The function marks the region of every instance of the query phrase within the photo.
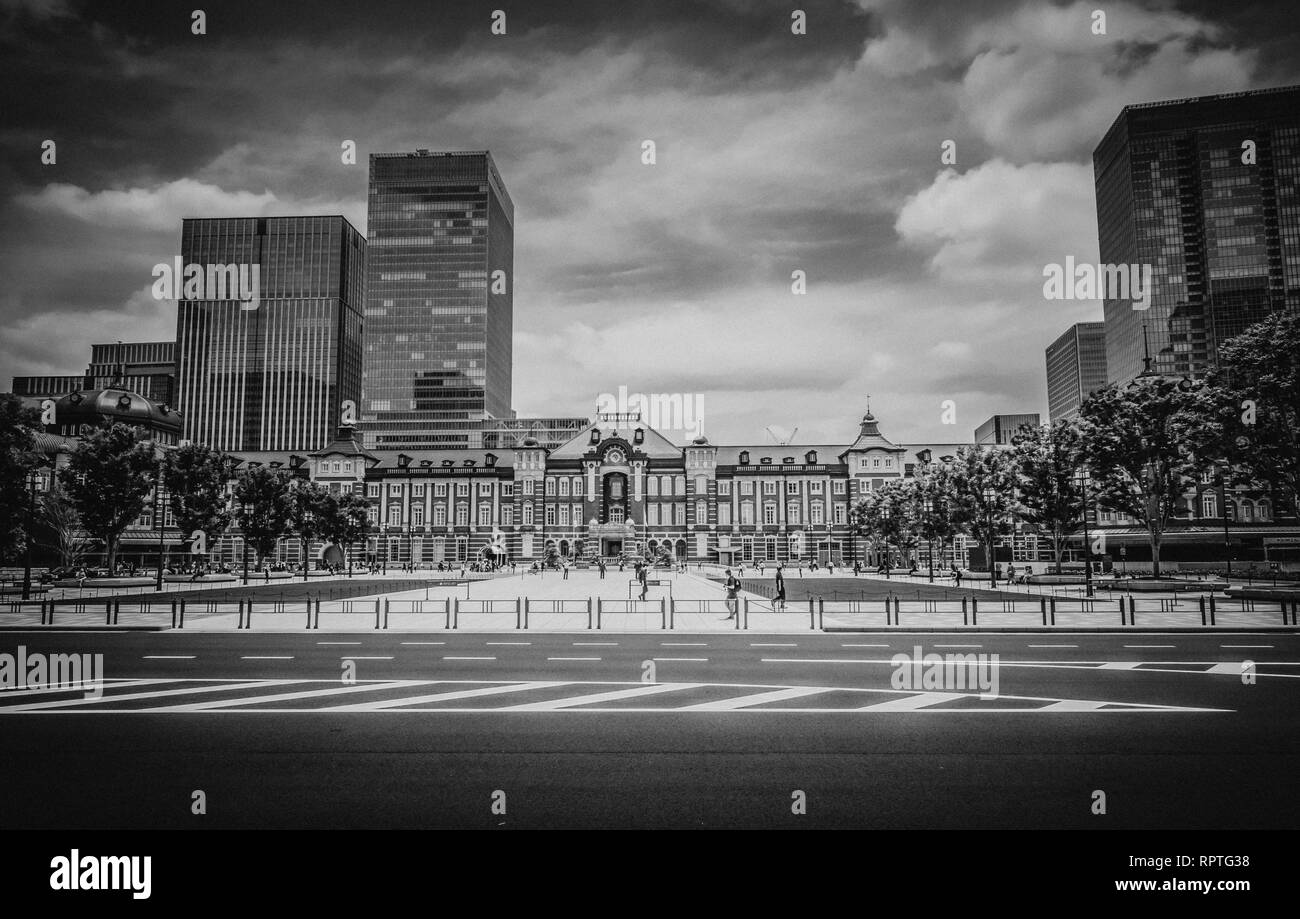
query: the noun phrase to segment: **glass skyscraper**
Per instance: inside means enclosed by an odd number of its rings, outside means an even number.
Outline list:
[[[185,438],[230,451],[308,451],[322,448],[336,435],[344,400],[359,402],[361,389],[362,305],[365,276],[366,240],[344,217],[314,217],[187,219],[183,222],[181,252],[183,264],[260,266],[260,301],[255,309],[238,300],[178,299],[177,342],[177,406],[183,414]]]
[[[1049,415],[1051,423],[1075,417],[1083,400],[1094,391],[1107,385],[1106,341],[1104,323],[1099,321],[1074,324],[1046,349],[1046,369]]]
[[[1174,375],[1199,375],[1214,364],[1219,346],[1270,312],[1300,305],[1300,86],[1126,106],[1093,154],[1102,264],[1150,264],[1154,270],[1154,294],[1148,310],[1134,310],[1129,300],[1105,299],[1106,358],[1109,380],[1123,384],[1143,371],[1147,346],[1153,372]]]
[[[368,226],[369,259],[365,314],[366,328],[361,423],[366,446],[374,448],[407,449],[480,446],[484,420],[511,418],[513,295],[513,205],[489,152],[419,152],[370,155]]]

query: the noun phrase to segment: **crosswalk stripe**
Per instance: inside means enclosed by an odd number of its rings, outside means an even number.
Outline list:
[[[1109,703],[1083,700],[1061,700],[1042,707],[1039,711],[1065,712],[1091,712],[1099,710]]]
[[[897,698],[860,707],[856,711],[898,712],[913,711],[945,702],[955,701],[966,697],[963,693],[927,692],[901,698]]]
[[[708,702],[682,707],[678,711],[726,711],[739,709],[771,702],[776,702],[834,691],[825,687],[794,687],[753,694],[729,699]]]
[[[425,685],[424,681],[395,681],[375,684],[359,684],[340,687],[332,687],[238,698],[234,700],[227,699],[152,708],[145,710],[156,712],[185,712],[246,705],[270,701],[275,702],[287,700],[331,696],[341,694],[376,691],[388,689],[397,689],[417,685]]]
[[[519,712],[553,710],[594,703],[598,703],[652,695],[692,688],[696,688],[699,684],[647,684],[643,686],[560,699],[515,705],[504,710]]]
[[[401,707],[507,693],[520,692],[566,685],[565,682],[540,681],[534,682],[437,693],[396,699],[329,707],[325,710],[332,712],[370,711]]]
[[[59,700],[9,707],[8,711],[31,711],[79,705],[100,705],[106,702],[118,702],[123,701],[225,691],[239,691],[262,688],[267,685],[267,681],[256,681],[230,684],[210,685],[165,690],[154,692],[134,693],[102,696],[98,699],[81,698],[69,700]],[[308,682],[303,680],[283,681],[281,685]]]

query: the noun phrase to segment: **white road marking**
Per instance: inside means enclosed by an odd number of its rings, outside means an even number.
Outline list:
[[[532,642],[484,642],[485,646],[530,646]]]
[[[1123,647],[1127,649],[1150,649],[1154,648],[1159,649],[1171,649],[1177,647],[1174,645],[1124,645]]]
[[[390,709],[400,706],[418,705],[427,703],[533,690],[567,685],[563,682],[531,682],[524,683],[436,693],[419,696],[331,707],[325,710],[332,712],[371,711]]]
[[[522,704],[508,707],[507,711],[545,711],[558,710],[586,704],[613,701],[693,688],[699,684],[646,684],[641,686],[561,699]]]
[[[1275,647],[1272,645],[1221,645],[1219,646],[1224,649],[1271,649]]]
[[[548,657],[547,661],[599,661],[602,659],[598,657]]]
[[[479,656],[445,656],[441,659],[451,661],[495,661],[497,657]]]
[[[707,643],[661,642],[661,647],[708,647]]]
[[[146,655],[141,658],[147,660],[191,660],[197,657],[194,655]]]
[[[841,647],[846,648],[887,648],[891,646],[886,644],[842,644]]]
[[[1116,670],[1135,670],[1144,662],[1105,662],[1097,669]]]
[[[393,660],[394,656],[366,656],[348,655],[339,659],[343,660]]]
[[[1037,649],[1050,648],[1077,648],[1080,646],[1073,644],[1030,644],[1026,647]]]
[[[246,660],[293,660],[294,656],[241,656],[241,659]]]
[[[423,641],[404,641],[399,643],[403,645],[420,646],[442,646],[446,644],[446,642]]]
[[[924,708],[944,702],[950,702],[964,697],[968,694],[958,693],[932,692],[927,692],[872,704],[858,709],[859,711],[892,712],[909,712]]]
[[[750,647],[756,648],[761,647],[798,647],[797,643],[750,643]]]
[[[318,697],[359,692],[368,692],[386,689],[399,689],[405,686],[422,685],[421,681],[395,681],[365,684],[357,684],[339,687],[298,691],[287,693],[274,693],[241,698],[237,700],[219,700],[172,706],[161,706],[145,710],[156,712],[192,712],[220,708],[224,706],[243,705],[265,702]]]
[[[830,691],[823,687],[791,687],[722,700],[711,701],[682,707],[678,711],[732,711],[748,707],[824,693]]]
[[[934,644],[933,647],[938,648],[980,648],[983,646],[979,644]]]
[[[618,646],[619,642],[573,642],[572,646]]]
[[[709,658],[673,658],[657,657],[652,659],[657,662],[707,662]]]
[[[9,707],[8,711],[29,711],[80,705],[94,705],[109,701],[114,702],[181,695],[262,688],[269,684],[287,685],[308,682],[304,680],[291,680],[287,681],[258,681],[194,687],[110,696],[104,695],[97,699],[80,698],[67,700],[56,700]]]
[[[362,642],[356,641],[319,641],[315,643],[319,646],[358,646],[362,644]]]

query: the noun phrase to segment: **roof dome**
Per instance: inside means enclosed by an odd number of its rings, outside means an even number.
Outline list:
[[[539,447],[539,441],[533,436],[530,434],[523,438],[521,445],[523,447]]]
[[[709,441],[705,435],[701,434],[692,440],[692,444],[698,446],[705,446],[709,445]]]
[[[157,404],[137,393],[119,387],[109,387],[101,389],[77,390],[55,401],[55,424],[62,433],[76,433],[80,426],[120,423],[147,427],[151,430],[176,435],[181,431],[181,414],[164,404]]]

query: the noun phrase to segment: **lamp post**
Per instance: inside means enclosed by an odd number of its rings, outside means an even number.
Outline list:
[[[982,491],[988,522],[988,560],[990,575],[990,588],[997,588],[996,573],[995,526],[993,509],[997,496],[996,488],[986,487]]]
[[[160,452],[155,489],[155,521],[158,532],[158,559],[156,568],[155,591],[160,593],[163,589],[163,569],[165,550],[165,529],[164,524],[165,504],[163,499],[164,457]]]
[[[1088,494],[1088,486],[1090,478],[1088,471],[1085,469],[1078,474],[1077,483],[1081,489],[1082,515],[1084,534],[1085,594],[1088,599],[1094,597],[1091,568],[1091,547],[1088,529],[1088,513],[1089,509]]]
[[[880,509],[880,516],[882,523],[882,530],[885,546],[883,563],[887,579],[892,577],[890,569],[891,568],[890,545],[888,530],[889,522],[891,518],[891,511],[889,507],[885,506]]]
[[[1223,525],[1226,568],[1225,580],[1231,577],[1232,571],[1231,564],[1232,558],[1231,554],[1228,507],[1226,491],[1226,472],[1224,464],[1217,467],[1217,477],[1220,493],[1220,507]]]
[[[928,497],[924,499],[923,506],[924,513],[931,533],[933,533],[933,516],[935,509],[935,504],[932,498]],[[934,542],[933,538],[928,538],[927,541],[928,553],[927,551],[929,568],[928,579],[929,583],[933,583],[934,579]]]
[[[411,465],[412,457],[403,453],[397,456],[399,466],[406,473],[405,494],[405,512],[408,561],[413,562],[413,543],[411,527],[412,504],[411,481]]]
[[[36,512],[36,496],[44,479],[38,475],[36,467],[28,471],[29,500],[27,530],[25,542],[25,558],[22,597],[24,601],[29,600],[31,596],[32,547],[34,539]]]

